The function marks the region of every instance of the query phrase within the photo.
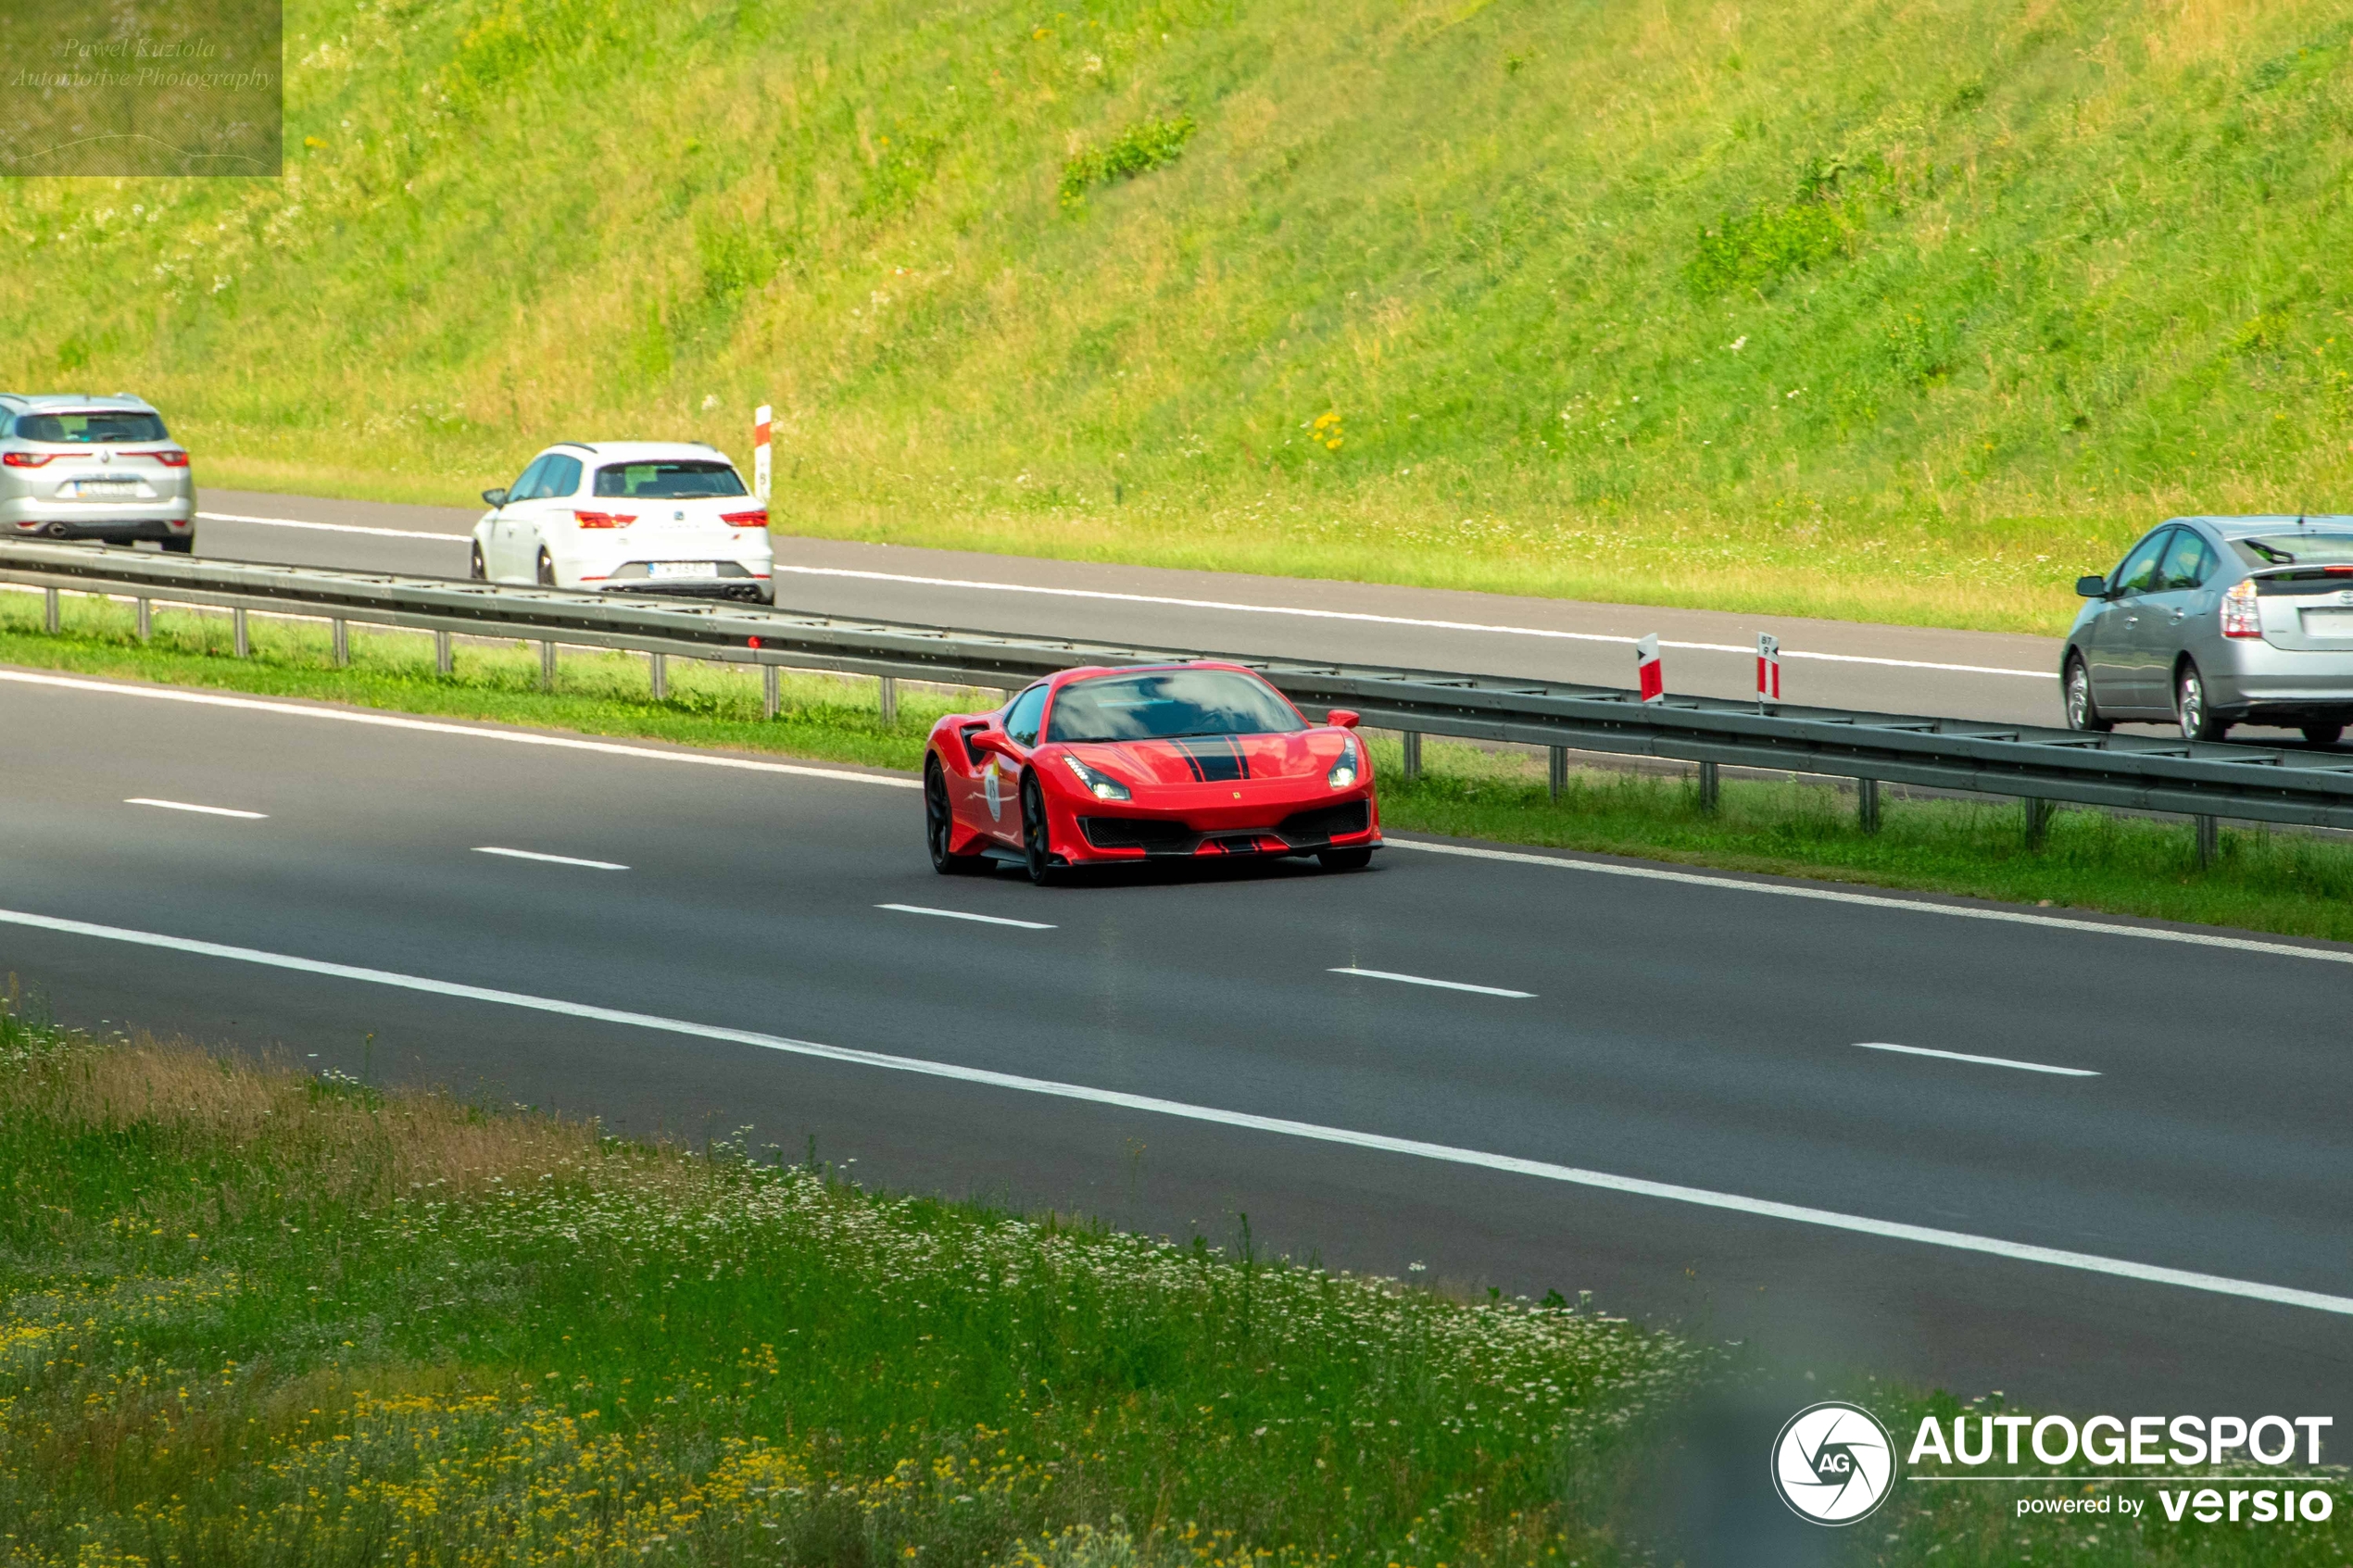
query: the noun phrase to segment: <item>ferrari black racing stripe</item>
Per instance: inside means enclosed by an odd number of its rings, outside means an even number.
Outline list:
[[[1214,736],[1215,745],[1196,745],[1181,738],[1172,743],[1185,758],[1196,780],[1200,782],[1231,782],[1250,777],[1246,755],[1233,736]]]

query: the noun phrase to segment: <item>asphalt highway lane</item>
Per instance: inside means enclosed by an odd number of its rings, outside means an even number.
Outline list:
[[[1634,684],[1631,639],[1655,631],[1665,639],[1669,689],[1740,698],[1753,694],[1755,638],[1772,631],[1784,645],[1783,694],[1791,703],[2039,724],[2061,723],[2054,638],[1611,605],[1453,591],[1026,558],[776,535],[778,604],[821,613],[1170,646],[1626,685]],[[467,538],[479,511],[208,490],[202,494],[197,553],[220,558],[453,576],[468,571]]]
[[[1039,891],[1014,878],[938,879],[921,859],[916,793],[886,775],[687,766],[657,746],[566,750],[487,738],[468,727],[325,721],[285,706],[158,699],[45,680],[0,679],[11,809],[0,833],[0,908],[942,1064],[946,1071],[1013,1074],[2338,1297],[2353,1297],[2339,1000],[2353,972],[2333,960],[1752,891],[1730,881],[1629,875],[1394,847],[1372,873],[1167,874]],[[836,1160],[863,1181],[1089,1212],[1155,1232],[1230,1239],[1245,1212],[1260,1243],[1351,1268],[1575,1295],[1814,1359],[2086,1409],[2286,1408],[2333,1414],[2353,1387],[2344,1314],[1034,1092],[16,924],[0,924],[0,967],[45,990],[63,1017],[284,1049],[299,1062],[430,1082],[698,1137],[753,1126],[753,1141]],[[1863,1048],[1868,1042],[2073,1068],[2085,1077]],[[1412,985],[1342,970],[1403,974],[1529,997]],[[890,903],[1051,927],[935,918]]]

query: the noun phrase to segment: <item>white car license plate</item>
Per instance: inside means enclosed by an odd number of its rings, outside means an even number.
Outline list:
[[[706,578],[717,575],[717,563],[706,561],[665,561],[649,563],[649,575],[654,578]]]
[[[2305,609],[2302,613],[2302,627],[2307,635],[2336,639],[2353,638],[2353,608]]]
[[[94,498],[128,498],[136,495],[139,486],[135,480],[83,480],[74,483],[74,493],[78,497]]]

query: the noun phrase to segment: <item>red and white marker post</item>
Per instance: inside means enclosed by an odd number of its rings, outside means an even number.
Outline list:
[[[755,412],[753,459],[753,492],[763,506],[769,501],[771,491],[772,461],[772,408],[762,404]]]
[[[1641,701],[1646,704],[1664,701],[1664,680],[1658,635],[1654,633],[1642,636],[1636,643],[1639,693]]]
[[[1769,633],[1759,633],[1757,640],[1756,680],[1756,694],[1760,713],[1765,710],[1768,703],[1777,703],[1780,696],[1780,680],[1778,639]]]

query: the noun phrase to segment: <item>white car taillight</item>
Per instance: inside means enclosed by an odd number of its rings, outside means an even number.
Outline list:
[[[637,521],[634,514],[585,510],[574,510],[573,515],[578,525],[585,529],[602,529],[625,528]]]
[[[2254,579],[2246,579],[2233,585],[2222,596],[2220,608],[2220,623],[2222,635],[2228,638],[2259,638],[2262,635],[2257,584]]]

